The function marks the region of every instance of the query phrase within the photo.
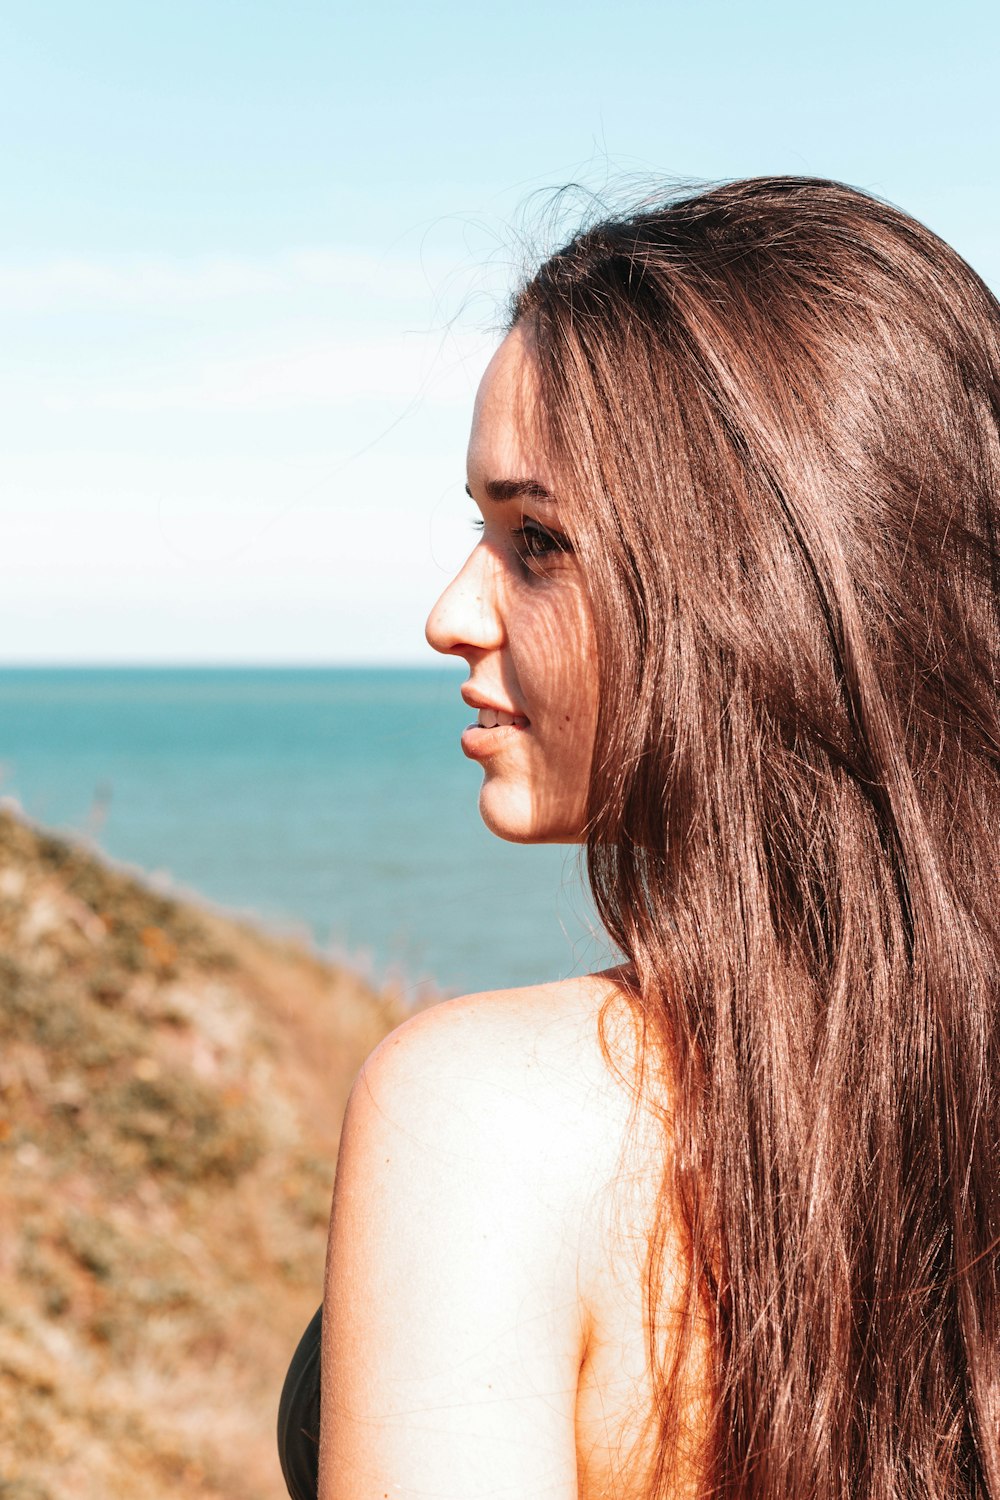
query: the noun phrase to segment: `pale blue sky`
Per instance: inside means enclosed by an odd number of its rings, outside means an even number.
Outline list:
[[[0,63],[0,288],[4,546],[0,555],[0,661],[251,661],[430,660],[421,632],[427,608],[472,539],[462,487],[467,419],[503,291],[520,260],[523,226],[540,230],[547,190],[574,179],[595,190],[786,171],[838,177],[891,198],[952,242],[996,289],[1000,286],[999,118],[1000,14],[992,5],[847,4],[821,12],[796,4],[510,4],[501,9],[258,3],[40,3],[5,18]]]

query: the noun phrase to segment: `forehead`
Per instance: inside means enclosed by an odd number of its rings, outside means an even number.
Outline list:
[[[475,403],[468,452],[468,471],[473,488],[487,479],[532,478],[544,482],[536,416],[537,378],[528,338],[516,325],[496,350],[481,380]]]

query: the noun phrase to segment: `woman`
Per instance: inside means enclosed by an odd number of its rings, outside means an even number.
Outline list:
[[[428,620],[430,644],[470,665],[463,696],[478,714],[461,747],[483,767],[480,813],[500,838],[584,843],[597,910],[628,962],[604,975],[453,1000],[407,1021],[370,1056],[351,1095],[338,1163],[323,1320],[318,1493],[326,1500],[474,1497],[825,1497],[1000,1497],[1000,1146],[996,886],[1000,306],[953,250],[899,211],[836,182],[765,177],[721,187],[589,228],[550,259],[517,297],[510,329],[480,386],[469,454],[469,490],[482,515],[482,538]],[[285,1387],[286,1465],[304,1421],[300,1377],[319,1348],[318,1318]]]

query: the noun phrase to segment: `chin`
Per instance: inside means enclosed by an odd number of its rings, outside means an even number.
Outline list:
[[[479,799],[479,811],[486,828],[496,836],[510,842],[526,844],[577,844],[584,841],[577,822],[560,815],[554,808],[547,814],[542,813],[531,796],[526,791],[500,786],[486,779],[481,789]]]

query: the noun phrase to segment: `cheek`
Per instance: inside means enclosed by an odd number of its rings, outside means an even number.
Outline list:
[[[553,650],[551,636],[538,643],[537,654],[524,664],[520,674],[522,683],[538,708],[545,711],[546,724],[550,733],[573,744],[592,737],[597,717],[597,687],[596,664],[586,652],[586,642],[568,630],[557,650]]]
[[[543,615],[539,612],[520,634],[514,656],[518,678],[523,690],[538,711],[544,711],[553,728],[572,719],[579,700],[580,672],[573,636],[573,623],[554,614]]]
[[[540,590],[519,602],[519,607],[509,615],[508,630],[512,663],[526,710],[544,718],[549,733],[574,737],[591,732],[596,719],[597,667],[594,635],[591,617],[577,588],[571,586],[545,595]]]

